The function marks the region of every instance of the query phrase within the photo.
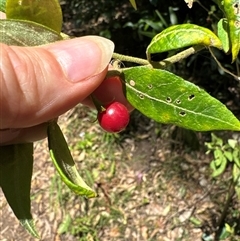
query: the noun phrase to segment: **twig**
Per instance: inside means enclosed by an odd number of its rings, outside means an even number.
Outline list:
[[[233,180],[232,181],[229,188],[228,197],[225,204],[221,215],[216,226],[218,228],[215,233],[215,240],[218,240],[218,238],[222,230],[221,227],[223,226],[225,218],[226,218],[229,206],[235,193],[235,184]]]
[[[147,60],[135,57],[124,55],[116,53],[115,54],[114,52],[112,57],[115,59],[121,60],[122,61],[136,63],[142,65],[148,65],[149,63],[149,61]]]
[[[210,47],[209,46],[209,50],[212,56],[218,65],[223,71],[227,73],[233,77],[238,81],[240,81],[240,77],[232,73],[221,65],[221,64],[217,59]]]
[[[149,55],[148,58],[149,60],[144,59],[120,54],[114,52],[112,57],[118,60],[140,64],[140,65],[151,66],[155,68],[160,68],[162,69],[181,60],[190,56],[191,55],[196,53],[201,50],[205,48],[204,46],[196,45],[198,46],[194,46],[182,51],[179,53],[175,55],[165,59],[159,62],[151,61]]]
[[[195,45],[197,46],[194,46],[182,51],[175,55],[165,59],[159,62],[150,61],[152,62],[150,62],[153,67],[156,68],[166,68],[168,66],[186,58],[193,54],[194,54],[205,48],[206,47],[199,45]]]

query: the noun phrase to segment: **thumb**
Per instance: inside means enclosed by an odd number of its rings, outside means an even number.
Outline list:
[[[88,36],[69,40],[61,41],[43,46],[35,47],[27,47],[9,46],[2,44],[0,46],[1,51],[0,68],[0,129],[11,128],[22,128],[36,125],[45,122],[62,114],[80,102],[93,92],[101,83],[106,75],[107,67],[112,56],[114,45],[111,41],[101,37],[93,36]]]

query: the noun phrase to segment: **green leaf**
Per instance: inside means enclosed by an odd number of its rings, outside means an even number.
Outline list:
[[[225,0],[221,2],[229,25],[229,33],[231,44],[232,57],[232,61],[235,61],[237,57],[240,50],[240,0]]]
[[[123,74],[122,78],[125,79],[125,90],[128,101],[137,109],[145,115],[155,120],[155,121],[167,124],[174,124],[179,126],[197,131],[222,130],[240,130],[240,122],[223,104],[195,85],[167,71],[158,69],[154,69],[144,66],[139,67],[134,67],[123,70]]]
[[[216,177],[220,175],[225,171],[227,164],[228,163],[226,158],[223,157],[221,160],[221,162],[220,166],[216,166],[215,163],[216,160],[215,160],[211,162],[210,166],[213,170],[212,177]]]
[[[19,220],[22,226],[34,237],[38,239],[42,239],[41,238],[36,230],[35,225],[33,219],[23,219]]]
[[[0,11],[5,13],[6,9],[6,0],[0,0]]]
[[[233,157],[232,152],[228,151],[224,151],[224,155],[228,160],[228,161],[232,162],[233,161]]]
[[[83,195],[89,198],[97,196],[96,194],[83,180],[79,174],[77,170],[69,149],[65,139],[60,128],[57,123],[53,121],[49,123],[48,130],[48,142],[50,155],[54,164],[64,183],[74,192],[79,195]]]
[[[233,150],[235,148],[238,142],[237,140],[233,139],[228,139],[228,144]]]
[[[215,167],[217,168],[221,166],[222,162],[226,160],[227,159],[223,156],[220,158],[218,158],[214,160]]]
[[[232,172],[233,180],[235,184],[235,190],[237,194],[239,201],[240,199],[240,167],[235,164],[233,166]]]
[[[238,183],[238,181],[240,186],[240,168],[235,164],[234,163],[232,171],[233,181],[236,183]]]
[[[40,238],[35,228],[30,210],[31,205],[30,196],[31,183],[33,163],[33,143],[28,143],[26,144],[18,144],[0,147],[0,157],[1,155],[0,164],[0,185],[6,198],[14,213],[20,222],[27,231],[33,236],[37,238]]]
[[[211,133],[212,143],[214,143],[215,147],[216,146],[222,147],[223,145],[223,141],[219,136],[218,138],[215,134]]]
[[[8,45],[27,46],[35,46],[42,45],[60,40],[63,38],[60,35],[48,28],[33,22],[16,20],[0,20],[0,42],[4,43]]]
[[[191,216],[189,220],[191,222],[196,226],[202,226],[202,221],[195,217]]]
[[[223,158],[223,154],[221,150],[222,149],[215,149],[214,152],[214,158],[217,159],[221,159],[222,156]]]
[[[219,236],[219,240],[227,240],[227,238],[229,238],[231,234],[227,231],[226,226],[227,223],[226,222],[224,227],[223,227]]]
[[[234,234],[234,227],[231,227],[229,224],[225,223],[225,227],[227,232],[231,234]]]
[[[155,53],[159,53],[190,46],[197,45],[211,46],[217,48],[222,49],[222,44],[219,38],[210,30],[206,28],[197,25],[191,24],[179,24],[181,25],[176,25],[169,27],[158,34],[153,38],[151,42],[147,48],[147,55]]]
[[[229,33],[228,35],[229,29],[227,28],[229,28],[227,19],[221,19],[218,23],[217,27],[218,35],[219,39],[221,40],[224,52],[226,53],[230,50],[230,46]]]
[[[6,7],[6,14],[8,19],[28,20],[29,21],[35,22],[48,27],[53,30],[59,33],[61,32],[62,24],[62,13],[60,5],[58,0],[20,0],[22,1],[16,0],[7,0]]]
[[[238,145],[238,147],[234,149],[232,154],[233,158],[233,160],[238,167],[240,168],[240,148]]]
[[[58,234],[62,234],[67,232],[69,229],[71,225],[72,220],[70,214],[66,214],[66,215],[60,224],[58,228]]]
[[[239,200],[240,200],[240,185],[236,186],[235,187],[235,191]]]
[[[136,1],[134,0],[129,0],[134,9],[137,10],[137,8]]]

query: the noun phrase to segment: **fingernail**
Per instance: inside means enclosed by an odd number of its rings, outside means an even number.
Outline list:
[[[114,43],[111,41],[105,38],[97,36],[87,36],[85,37],[76,38],[69,40],[62,41],[52,45],[49,49],[55,56],[57,60],[60,64],[67,78],[72,82],[78,82],[85,79],[93,76],[102,72],[108,65],[111,59],[113,53],[114,47]]]

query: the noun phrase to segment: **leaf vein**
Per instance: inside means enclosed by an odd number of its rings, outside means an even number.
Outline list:
[[[196,115],[204,117],[210,119],[227,124],[228,125],[230,125],[234,127],[236,126],[232,124],[221,119],[217,118],[216,117],[201,113],[202,112],[197,112],[177,106],[171,103],[169,103],[163,100],[159,99],[156,98],[147,94],[146,93],[136,89],[126,82],[127,87],[134,91],[142,96],[143,96],[151,100],[162,103],[166,105],[171,106],[175,109],[173,110],[178,109],[180,111],[186,111],[188,113],[195,115],[195,119],[196,117]],[[207,108],[213,108],[211,107],[213,106],[209,107]]]

